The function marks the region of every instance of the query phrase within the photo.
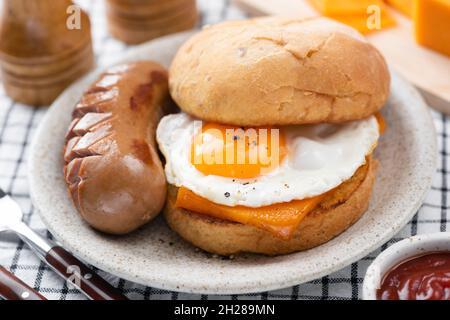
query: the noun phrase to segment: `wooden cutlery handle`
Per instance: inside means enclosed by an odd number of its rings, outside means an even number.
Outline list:
[[[71,254],[61,247],[55,245],[47,254],[45,258],[47,262],[67,280],[77,287],[90,298],[93,300],[129,300],[115,288],[104,280]]]
[[[46,298],[30,287],[3,267],[0,266],[0,296],[8,300],[47,300]]]

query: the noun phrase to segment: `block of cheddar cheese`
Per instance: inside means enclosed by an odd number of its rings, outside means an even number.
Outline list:
[[[386,3],[398,10],[409,17],[412,17],[413,8],[414,2],[414,0],[385,0]]]
[[[366,14],[367,9],[370,5],[374,5],[383,6],[383,0],[309,0],[314,6],[318,10],[325,15],[338,15],[361,14]]]
[[[450,0],[414,0],[416,1],[414,6],[413,15],[416,41],[420,44],[443,54],[450,56]]]
[[[373,28],[369,27],[368,23],[368,19],[370,19],[368,15],[344,15],[328,16],[331,18],[348,25],[356,29],[363,34],[366,34],[375,31],[381,30],[389,27],[396,26],[396,21],[385,11],[381,11],[380,29]]]
[[[383,1],[379,0],[310,0],[310,2],[321,14],[341,22],[350,26],[365,34],[370,32],[380,30],[374,27],[374,19],[379,18],[379,27],[382,29],[392,26],[396,24],[395,20],[390,16]],[[374,5],[378,6],[378,12],[368,10],[369,7]],[[375,17],[376,13],[379,13],[379,17]]]

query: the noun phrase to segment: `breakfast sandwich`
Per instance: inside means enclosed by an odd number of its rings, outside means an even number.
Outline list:
[[[169,185],[164,215],[169,226],[185,240],[206,251],[222,255],[249,252],[272,255],[289,253],[315,247],[337,236],[358,220],[368,207],[377,167],[373,154],[385,125],[379,112],[389,96],[390,76],[382,55],[354,29],[325,18],[316,18],[303,20],[275,17],[268,17],[250,20],[227,22],[206,28],[187,41],[179,50],[172,63],[169,74],[170,93],[182,112],[164,117],[157,127],[157,141],[165,160],[165,172]]]

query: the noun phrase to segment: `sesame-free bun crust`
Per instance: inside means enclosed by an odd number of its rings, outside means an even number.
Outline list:
[[[311,212],[302,220],[292,239],[287,241],[277,238],[266,231],[251,226],[213,218],[174,206],[176,200],[177,188],[169,185],[168,195],[164,215],[169,226],[183,238],[194,245],[208,252],[223,255],[229,255],[241,252],[249,252],[270,255],[286,254],[315,247],[328,241],[341,233],[358,220],[368,207],[378,162],[369,158],[367,164],[361,167],[350,180],[346,181],[331,193]]]
[[[171,65],[169,79],[171,95],[183,111],[204,120],[244,126],[302,124],[328,122],[337,123],[367,117],[382,108],[389,94],[390,76],[384,59],[376,48],[369,44],[362,35],[352,28],[326,18],[294,19],[275,17],[268,17],[249,20],[226,22],[206,28],[187,41],[179,50]]]

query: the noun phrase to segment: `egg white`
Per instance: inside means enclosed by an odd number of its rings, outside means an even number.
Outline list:
[[[304,199],[322,194],[336,187],[343,182],[351,178],[358,168],[366,162],[366,156],[371,153],[376,145],[379,138],[379,128],[377,119],[373,116],[366,119],[337,125],[327,124],[292,126],[284,128],[288,154],[276,169],[268,174],[249,179],[236,179],[212,175],[205,175],[194,167],[190,160],[190,155],[192,140],[195,133],[194,118],[184,113],[165,116],[160,122],[157,129],[157,140],[160,149],[166,160],[165,171],[168,182],[178,187],[184,186],[198,195],[215,203],[231,206],[261,207],[272,204]]]

